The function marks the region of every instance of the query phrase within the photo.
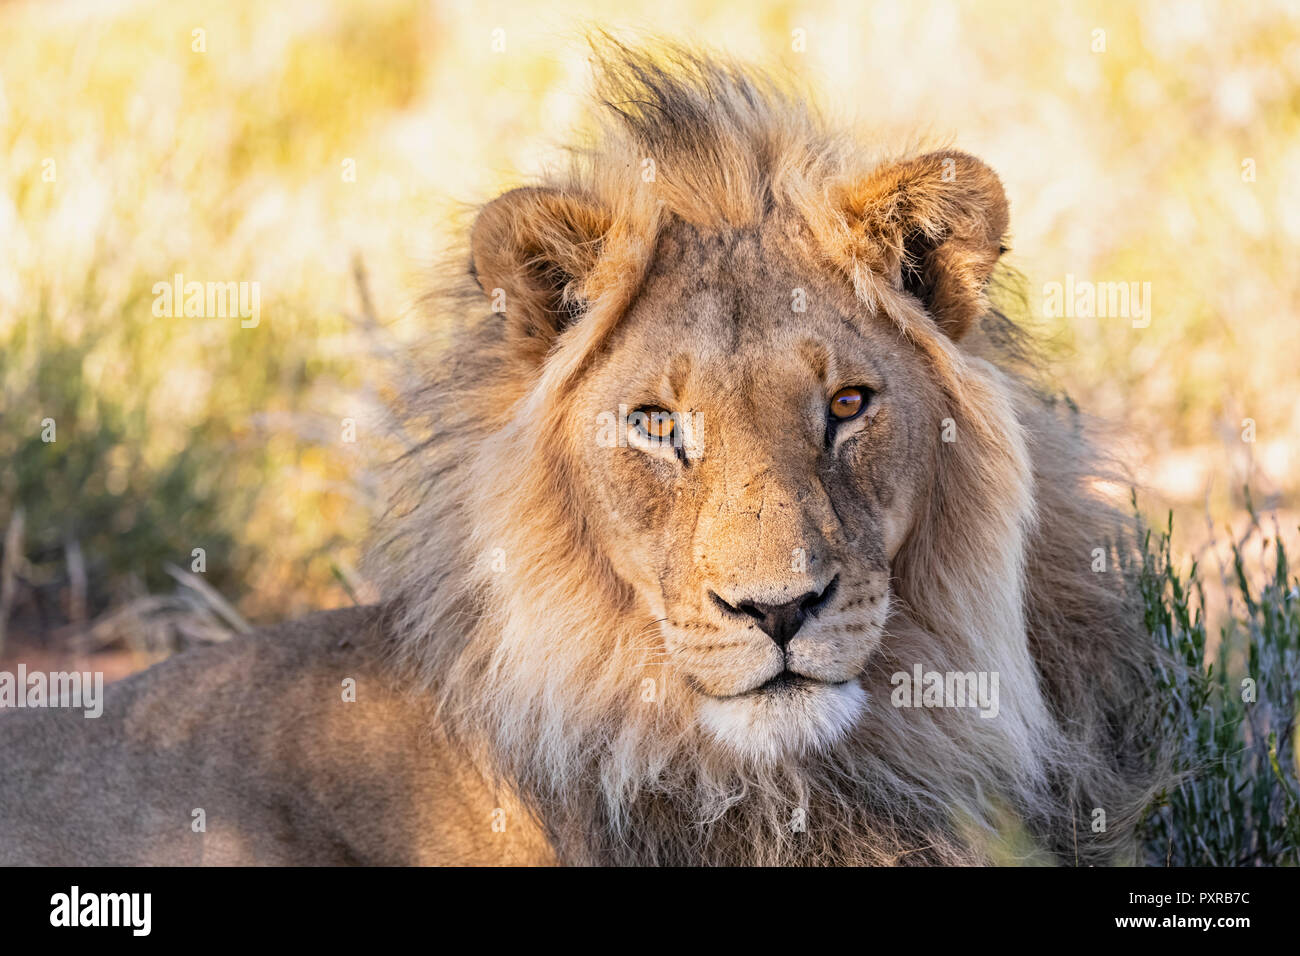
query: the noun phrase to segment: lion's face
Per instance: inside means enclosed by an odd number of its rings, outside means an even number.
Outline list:
[[[783,206],[750,178],[753,150],[716,142],[714,151],[690,149],[660,167],[652,186],[624,179],[635,166],[621,161],[579,188],[520,188],[484,207],[471,234],[471,272],[496,308],[504,303],[505,346],[531,389],[510,414],[521,454],[492,466],[533,487],[534,509],[558,509],[603,596],[620,601],[619,647],[588,648],[594,662],[635,641],[641,667],[662,663],[676,718],[686,713],[723,748],[755,762],[776,762],[832,744],[853,726],[866,707],[863,670],[887,636],[893,563],[939,482],[941,422],[951,414],[939,335],[956,341],[983,310],[983,288],[999,255],[1007,221],[1005,196],[993,171],[964,154],[932,154],[804,184]],[[581,606],[583,589],[541,576],[529,585]],[[815,168],[822,158],[792,157],[783,169]],[[721,179],[716,169],[722,155],[737,161]],[[673,127],[668,152],[690,139]],[[650,618],[659,634],[629,628]],[[542,653],[527,643],[517,657]]]
[[[662,235],[650,273],[637,299],[573,397],[569,434],[582,436],[573,450],[592,510],[587,519],[606,557],[658,621],[674,685],[697,697],[698,721],[715,739],[752,759],[776,759],[827,744],[846,732],[867,702],[857,679],[882,638],[890,601],[890,562],[908,531],[915,492],[927,479],[937,429],[925,365],[887,326],[863,315],[849,288],[817,273],[776,229],[702,235],[680,223]]]
[[[1106,533],[1079,498],[1078,420],[1058,421],[1011,365],[1022,364],[1014,330],[990,313],[986,290],[1004,249],[1010,211],[998,176],[977,158],[949,150],[893,159],[828,129],[776,85],[679,53],[667,69],[618,47],[611,79],[598,91],[609,116],[560,176],[503,194],[480,209],[469,238],[468,280],[448,283],[447,306],[472,310],[434,383],[411,391],[412,423],[433,433],[408,461],[401,532],[391,537],[403,643],[454,729],[566,833],[567,853],[579,859],[892,861],[921,848],[957,860],[950,825],[988,819],[989,807],[1026,806],[1044,820],[1080,805],[1047,796],[1049,761],[1076,753],[1055,726],[1045,693],[1060,692],[1085,733],[1108,724],[1052,635],[1087,618],[1104,587],[1077,564]],[[967,706],[890,707],[894,673],[919,667],[955,678],[987,673],[1002,690],[995,720]],[[823,821],[796,837],[774,823],[795,806]],[[1075,526],[1068,540],[1046,540],[1040,517]],[[1059,487],[1050,512],[1037,509],[1039,480]],[[1095,767],[1116,766],[1108,743]]]

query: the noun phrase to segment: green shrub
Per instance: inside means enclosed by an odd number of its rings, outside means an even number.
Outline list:
[[[1223,585],[1229,590],[1228,615],[1215,648],[1207,640],[1205,594],[1196,563],[1182,576],[1171,559],[1172,514],[1165,531],[1154,538],[1150,530],[1141,532],[1141,567],[1131,569],[1143,603],[1146,627],[1170,659],[1159,673],[1164,707],[1160,717],[1163,730],[1175,741],[1174,762],[1178,783],[1154,801],[1143,824],[1142,836],[1148,861],[1158,865],[1211,866],[1295,864],[1300,861],[1300,783],[1297,779],[1296,717],[1300,704],[1300,592],[1281,539],[1263,542],[1273,552],[1273,564],[1253,582],[1243,557],[1244,541],[1232,541],[1233,566]],[[1263,533],[1252,508],[1252,534]]]

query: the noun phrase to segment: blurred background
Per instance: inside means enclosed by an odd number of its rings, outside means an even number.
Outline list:
[[[793,70],[818,90],[829,115],[861,124],[888,145],[924,138],[979,154],[1001,172],[1013,204],[1012,262],[1025,276],[1026,306],[1058,357],[1058,378],[1080,406],[1114,425],[1117,453],[1134,470],[1143,509],[1159,521],[1173,508],[1177,553],[1206,560],[1210,538],[1241,533],[1243,486],[1294,536],[1300,464],[1300,15],[1295,2],[772,2],[768,0],[566,0],[559,2],[223,1],[0,3],[0,658],[40,661],[109,650],[121,671],[138,667],[187,643],[372,596],[355,569],[375,499],[379,412],[395,381],[387,356],[430,330],[409,306],[468,207],[545,170],[582,116],[588,77],[583,31],[599,24],[627,37],[654,32]],[[154,285],[189,280],[259,283],[261,320],[156,316]],[[1045,289],[1068,282],[1149,284],[1150,320],[1053,314]]]

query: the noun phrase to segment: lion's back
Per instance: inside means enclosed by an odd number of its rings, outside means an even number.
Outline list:
[[[0,863],[71,864],[309,864],[515,862],[527,855],[520,847],[526,828],[505,836],[491,831],[493,802],[473,770],[438,733],[419,695],[406,687],[386,660],[389,648],[375,609],[350,609],[320,614],[175,657],[107,689],[101,718],[85,718],[81,710],[25,710],[0,717]]]

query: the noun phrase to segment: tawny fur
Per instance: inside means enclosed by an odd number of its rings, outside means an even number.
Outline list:
[[[436,315],[458,315],[463,323],[441,369],[407,404],[409,426],[431,434],[406,463],[403,505],[372,565],[389,586],[389,618],[408,661],[440,703],[440,717],[485,768],[522,794],[566,862],[868,863],[981,861],[994,855],[1011,819],[1062,861],[1088,863],[1127,858],[1135,818],[1149,796],[1158,758],[1135,743],[1147,726],[1152,648],[1116,574],[1093,573],[1093,549],[1124,548],[1126,521],[1092,487],[1100,466],[1077,417],[1040,395],[1016,332],[983,297],[1007,228],[1007,206],[995,175],[975,159],[953,152],[890,162],[826,127],[796,95],[764,76],[678,50],[646,55],[613,45],[597,51],[604,122],[567,171],[479,216],[471,258],[480,289],[455,279],[429,298]],[[608,520],[576,486],[573,434],[555,435],[547,423],[568,421],[568,397],[637,297],[667,235],[743,236],[776,229],[795,234],[823,273],[852,289],[862,310],[887,320],[926,362],[942,405],[961,438],[933,457],[909,536],[891,563],[894,604],[883,646],[861,678],[876,705],[846,739],[826,751],[758,767],[710,748],[693,729],[688,694],[669,693],[658,708],[641,705],[636,692],[648,665],[664,657],[653,616],[613,567],[599,527]],[[918,659],[939,670],[998,669],[1016,716],[990,726],[963,713],[890,709],[888,675]],[[482,312],[484,291],[516,303],[515,321]],[[797,808],[809,821],[802,833],[790,823]],[[1092,828],[1098,807],[1106,812],[1105,831]]]
[[[0,778],[0,862],[515,862],[695,864],[913,864],[1055,859],[1079,865],[1132,859],[1134,825],[1160,775],[1148,718],[1154,652],[1113,562],[1127,543],[1125,516],[1094,491],[1102,467],[1072,409],[1047,398],[1031,348],[985,298],[1009,225],[1003,187],[984,163],[955,151],[891,158],[828,126],[787,83],[672,47],[649,53],[597,43],[600,125],[564,171],[484,207],[450,275],[424,302],[432,323],[451,330],[399,411],[416,444],[395,469],[395,497],[368,564],[384,595],[380,609],[337,613],[176,660],[112,688],[93,734],[66,714],[0,716],[0,754],[14,772]],[[713,587],[801,587],[814,578],[779,565],[800,542],[841,563],[840,626],[813,649],[837,682],[850,667],[868,702],[847,728],[815,734],[808,747],[773,758],[734,750],[701,730],[699,690],[739,691],[773,651],[752,628],[715,648],[691,635],[723,632],[697,603]],[[627,448],[598,459],[588,421],[594,386],[655,364],[655,329],[667,337],[666,390],[704,381],[754,383],[719,393],[701,462],[652,461]],[[824,378],[867,348],[888,380],[879,417],[842,444],[800,438],[807,403],[785,385]],[[890,676],[917,663],[936,671],[997,671],[1004,699],[995,721],[957,708],[892,708]],[[683,509],[715,530],[690,546],[674,516]],[[812,299],[806,318],[791,317],[787,296],[796,285]],[[339,703],[339,681],[359,674],[357,704]],[[189,830],[191,808],[208,807],[211,835]],[[1110,573],[1092,571],[1094,549],[1108,549]]]

